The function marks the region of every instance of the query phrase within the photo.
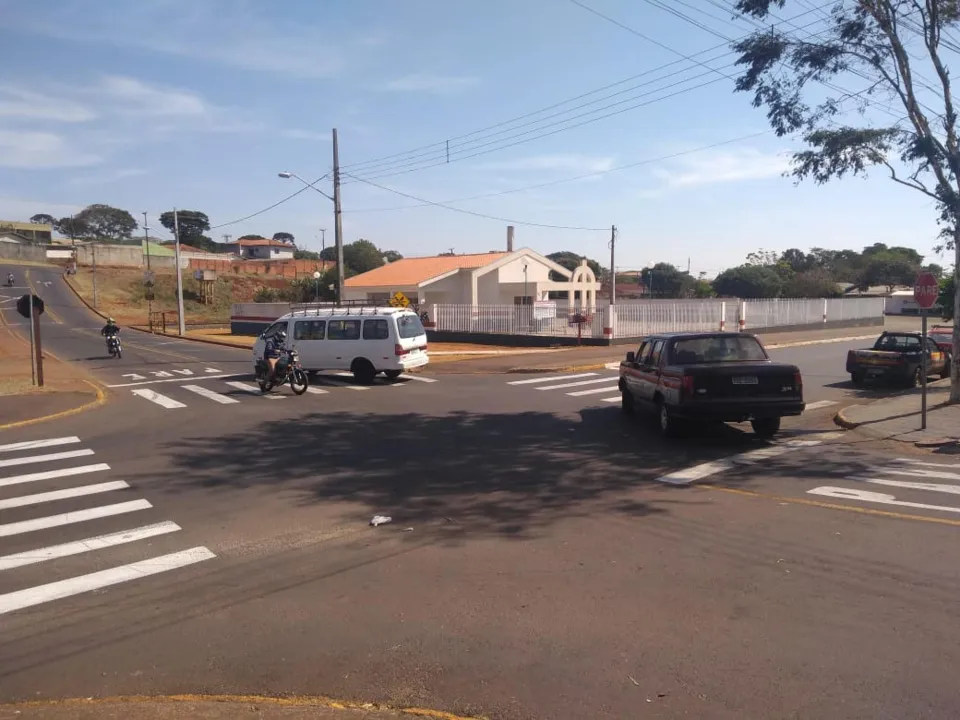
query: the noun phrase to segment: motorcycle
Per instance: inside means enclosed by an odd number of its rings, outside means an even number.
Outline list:
[[[268,392],[273,388],[288,383],[295,394],[300,395],[306,392],[309,384],[307,376],[301,365],[298,352],[294,349],[286,349],[284,355],[277,361],[275,374],[272,380],[270,378],[270,366],[266,359],[257,360],[255,371],[256,378],[262,393]]]
[[[110,356],[119,359],[122,357],[122,350],[120,340],[117,335],[108,335],[106,339],[107,348]]]
[[[9,287],[13,287],[14,285],[15,279],[12,273],[8,275],[6,281],[6,286]]]

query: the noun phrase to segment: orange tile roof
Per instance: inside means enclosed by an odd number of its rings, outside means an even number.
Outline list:
[[[415,286],[427,280],[457,269],[473,269],[486,266],[506,256],[507,252],[491,252],[479,254],[451,255],[414,258],[404,258],[359,275],[346,279],[345,287],[384,287]]]

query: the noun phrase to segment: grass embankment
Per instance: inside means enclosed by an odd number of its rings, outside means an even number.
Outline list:
[[[13,332],[0,311],[0,364],[3,368],[3,372],[0,376],[0,396],[37,392],[79,391],[92,392],[91,387],[84,381],[89,380],[89,375],[78,366],[62,362],[52,356],[49,352],[45,352],[43,361],[44,387],[39,389],[32,384],[32,366],[29,342]]]
[[[212,304],[200,304],[200,283],[184,270],[183,279],[185,322],[190,323],[229,324],[231,304],[235,302],[251,302],[258,288],[266,286],[277,287],[285,285],[286,281],[239,275],[219,278],[214,284]],[[146,300],[142,269],[98,267],[96,271],[96,307],[100,312],[113,317],[121,324],[146,325],[150,303]],[[162,273],[156,270],[152,310],[177,313],[176,278],[174,272]],[[80,267],[76,275],[69,276],[69,282],[87,302],[93,305],[94,274],[92,268]]]

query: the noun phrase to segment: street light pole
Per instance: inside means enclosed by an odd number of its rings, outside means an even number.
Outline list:
[[[148,232],[149,228],[147,222],[147,212],[145,211],[143,212],[144,220],[143,226],[144,232],[144,241],[146,257],[147,267],[148,270],[151,270],[150,255],[149,239]]]
[[[315,300],[319,303],[320,279],[322,274],[318,271],[314,271],[313,276],[316,283]]]
[[[175,254],[176,276],[176,284],[178,311],[178,333],[181,337],[185,335],[185,324],[183,295],[181,261],[178,213],[176,208],[174,208],[174,214]]]
[[[337,261],[337,305],[341,306],[343,301],[344,285],[343,247],[340,190],[340,172],[337,129],[335,127],[332,131],[333,159],[333,196],[335,219],[335,238]]]

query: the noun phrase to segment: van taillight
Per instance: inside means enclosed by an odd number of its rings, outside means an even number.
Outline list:
[[[694,379],[692,375],[685,375],[682,377],[681,388],[681,392],[682,396],[692,396],[694,392]]]
[[[409,351],[403,349],[403,347],[399,344],[395,344],[395,355],[398,356],[402,356],[408,353]]]
[[[797,392],[803,391],[802,390],[803,385],[802,381],[802,377],[800,372],[796,372],[794,375],[794,387]]]

